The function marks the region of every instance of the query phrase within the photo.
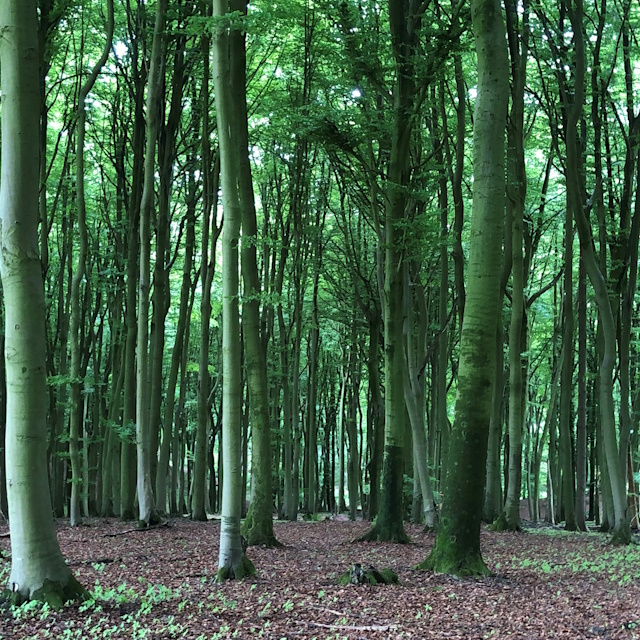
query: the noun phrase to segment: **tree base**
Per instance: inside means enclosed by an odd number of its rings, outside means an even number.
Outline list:
[[[255,575],[256,573],[255,567],[251,560],[243,553],[238,563],[234,563],[230,566],[221,567],[216,574],[215,582],[220,583],[226,580],[232,580],[234,579],[241,580],[247,577]]]
[[[141,530],[149,528],[160,525],[166,524],[167,521],[161,518],[158,512],[154,511],[150,517],[149,522],[142,520],[138,520],[137,524],[137,528]]]
[[[370,530],[363,535],[355,539],[353,542],[393,542],[401,544],[409,544],[410,540],[404,529],[402,522],[398,523],[388,523],[382,524],[376,521]]]
[[[629,523],[626,522],[622,525],[620,525],[614,529],[612,539],[610,540],[610,544],[618,546],[627,545],[631,544],[631,531]]]
[[[520,527],[520,523],[510,523],[504,513],[503,513],[498,516],[498,518],[490,525],[489,530],[496,532],[522,532],[522,528]]]
[[[91,599],[91,595],[77,580],[74,576],[71,575],[66,585],[49,579],[45,579],[42,587],[33,592],[30,596],[26,596],[20,591],[13,591],[6,589],[0,592],[0,600],[6,601],[12,606],[19,606],[29,601],[37,601],[45,603],[55,610],[61,609],[65,603],[72,601],[86,601]]]
[[[278,548],[284,546],[276,538],[273,531],[273,521],[270,512],[268,515],[268,520],[263,521],[252,512],[251,507],[247,516],[244,521],[241,532],[245,539],[247,546],[263,546],[271,548]]]
[[[431,553],[423,562],[415,567],[419,570],[427,570],[463,578],[470,577],[484,577],[492,575],[479,552],[460,552],[452,540],[448,540],[445,542],[437,541]]]

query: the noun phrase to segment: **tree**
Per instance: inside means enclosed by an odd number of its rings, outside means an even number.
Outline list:
[[[150,288],[150,220],[155,196],[154,179],[156,168],[156,146],[158,130],[159,103],[161,95],[165,53],[163,44],[168,0],[159,0],[157,4],[149,74],[149,84],[146,103],[147,135],[145,155],[143,193],[140,208],[140,261],[137,346],[137,392],[136,415],[137,469],[137,488],[139,508],[139,523],[144,526],[151,524],[158,518],[155,506],[151,473],[151,455],[155,456],[157,452],[151,450],[151,440],[150,429],[158,426],[150,424],[149,407],[150,393],[149,384],[149,310]],[[163,255],[156,258],[163,259]]]
[[[65,600],[85,598],[88,594],[73,576],[60,551],[53,522],[46,463],[46,402],[45,309],[44,292],[38,244],[38,192],[32,186],[38,184],[39,168],[39,82],[36,1],[12,1],[0,2],[0,63],[2,67],[2,162],[0,196],[1,250],[0,263],[5,309],[5,352],[7,392],[6,456],[8,501],[11,530],[12,563],[6,593],[14,603],[36,598],[59,608]]]
[[[222,241],[223,273],[223,447],[223,485],[218,580],[241,578],[256,571],[244,552],[240,536],[241,512],[241,403],[242,397],[239,307],[238,246],[241,222],[241,205],[238,182],[236,178],[238,134],[236,105],[233,100],[232,71],[235,56],[239,55],[242,44],[241,24],[234,12],[246,13],[245,0],[215,0],[213,12],[215,23],[214,83],[219,141],[224,220]]]
[[[444,489],[444,503],[435,544],[430,556],[418,567],[456,575],[485,575],[489,573],[480,552],[480,529],[482,512],[483,478],[486,460],[488,432],[495,375],[495,341],[498,313],[497,305],[500,281],[500,261],[504,208],[505,176],[505,126],[509,92],[507,48],[501,6],[497,0],[471,0],[471,15],[478,62],[478,88],[474,116],[474,188],[467,289],[461,340],[455,418],[451,436],[449,458],[453,462],[448,466]]]
[[[88,238],[86,218],[84,152],[86,128],[86,100],[108,58],[111,49],[114,29],[114,17],[113,0],[108,0],[107,34],[102,55],[93,68],[89,76],[81,88],[78,101],[78,124],[76,160],[76,187],[78,211],[78,229],[80,237],[80,248],[77,266],[73,275],[71,290],[70,347],[71,355],[71,403],[69,444],[72,473],[72,484],[70,510],[70,525],[75,526],[81,522],[80,511],[80,494],[81,482],[78,443],[83,411],[80,405],[82,380],[80,374],[80,359],[81,355],[80,334],[81,314],[80,293],[81,283],[85,277],[88,246]],[[84,492],[88,491],[90,487],[84,486]]]

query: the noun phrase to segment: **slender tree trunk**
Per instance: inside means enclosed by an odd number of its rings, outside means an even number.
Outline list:
[[[167,490],[171,444],[174,437],[173,433],[175,401],[178,373],[184,347],[184,339],[190,305],[191,275],[195,242],[196,183],[193,173],[189,173],[189,181],[186,219],[186,233],[185,252],[181,284],[179,313],[168,379],[162,438],[156,483],[156,503],[160,512],[164,512],[167,507]]]
[[[586,531],[585,512],[585,497],[587,477],[587,294],[586,290],[587,276],[583,260],[580,259],[577,309],[578,315],[578,398],[576,436],[576,480],[575,511],[576,525],[579,530]]]
[[[70,524],[75,527],[81,523],[80,506],[81,488],[86,496],[90,488],[81,482],[79,446],[79,435],[82,427],[81,420],[83,412],[80,408],[81,390],[84,382],[80,375],[80,326],[82,321],[80,303],[80,288],[85,275],[88,246],[84,180],[84,155],[86,124],[86,100],[108,58],[111,49],[114,27],[113,0],[108,0],[107,5],[108,9],[107,32],[105,44],[100,58],[93,68],[88,78],[81,88],[78,103],[78,111],[76,161],[76,186],[78,219],[77,224],[80,242],[77,267],[74,271],[71,288],[70,339],[71,363],[70,373],[71,381],[71,396],[69,448],[72,475],[70,511]]]
[[[140,266],[138,298],[137,362],[136,373],[137,388],[136,407],[137,481],[137,489],[139,512],[139,526],[148,526],[157,520],[151,475],[151,454],[155,455],[155,451],[151,451],[149,404],[150,397],[149,378],[149,319],[150,285],[150,234],[151,214],[154,204],[154,177],[156,170],[156,146],[158,130],[159,105],[161,101],[162,82],[164,67],[163,43],[165,30],[168,0],[159,0],[156,6],[156,14],[150,63],[146,107],[146,117],[147,121],[143,192],[140,208]],[[162,255],[155,258],[162,260]]]
[[[200,312],[201,319],[200,350],[198,365],[198,403],[194,466],[193,498],[191,504],[191,514],[193,520],[207,520],[205,510],[209,413],[208,400],[210,389],[209,362],[211,303],[211,289],[215,267],[215,249],[220,230],[216,225],[216,207],[219,184],[219,162],[217,156],[212,164],[210,144],[209,105],[209,72],[210,40],[207,35],[202,41],[204,68],[203,84],[200,99],[203,113],[202,122],[202,140],[201,144],[204,204],[202,227],[202,259],[200,272],[202,292]]]
[[[242,384],[239,309],[238,246],[241,222],[241,207],[236,172],[237,116],[232,90],[232,56],[238,54],[237,48],[243,39],[238,25],[232,28],[230,19],[223,20],[225,14],[236,11],[244,13],[246,6],[245,0],[213,0],[213,15],[218,20],[214,43],[214,84],[219,138],[223,203],[225,217],[222,242],[223,274],[223,410],[222,432],[223,486],[218,580],[241,578],[256,571],[243,551],[240,532],[241,520],[241,420]]]
[[[568,111],[567,126],[567,187],[572,199],[571,204],[575,214],[582,256],[584,260],[586,270],[594,290],[599,313],[599,327],[602,331],[603,341],[602,360],[600,366],[600,399],[601,426],[615,516],[614,542],[623,544],[630,543],[630,530],[626,515],[626,483],[621,464],[616,434],[613,392],[613,372],[616,360],[616,333],[615,322],[608,293],[606,281],[596,259],[592,239],[592,230],[582,204],[580,196],[579,152],[577,138],[577,128],[581,115],[584,99],[584,82],[585,62],[582,26],[583,9],[582,0],[574,0],[570,14],[574,36],[574,45],[576,53],[575,85],[572,106]]]

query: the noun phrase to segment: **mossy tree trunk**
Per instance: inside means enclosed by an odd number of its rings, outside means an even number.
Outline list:
[[[217,26],[214,36],[214,82],[219,139],[224,220],[222,240],[223,312],[223,402],[222,433],[223,483],[218,580],[241,578],[256,571],[243,551],[240,532],[241,526],[241,459],[242,385],[239,307],[238,247],[241,222],[241,206],[237,176],[238,115],[233,97],[232,75],[232,56],[237,54],[237,46],[242,43],[241,23],[237,14],[245,14],[247,6],[245,0],[214,0],[213,11]]]
[[[46,454],[46,421],[47,399],[45,340],[45,300],[38,241],[38,196],[39,162],[39,95],[37,20],[36,0],[7,1],[0,3],[0,52],[2,103],[0,217],[0,270],[5,308],[5,352],[7,397],[6,418],[6,474],[11,540],[12,561],[6,594],[15,602],[27,599],[41,599],[58,608],[67,599],[84,597],[86,592],[73,576],[60,551],[56,535],[48,486]]]
[[[269,405],[265,345],[261,329],[260,306],[261,285],[258,268],[257,251],[258,232],[249,151],[248,124],[246,97],[246,50],[245,35],[240,29],[234,29],[229,36],[230,78],[235,117],[235,137],[233,141],[234,169],[237,174],[239,203],[241,208],[242,242],[241,251],[241,270],[244,286],[244,295],[242,301],[242,331],[244,343],[244,361],[247,377],[252,443],[252,489],[251,505],[244,524],[243,532],[249,545],[280,546],[273,532],[273,513],[271,459],[271,425],[269,417]],[[239,3],[246,15],[247,3]]]
[[[404,313],[403,294],[404,226],[410,171],[410,153],[415,91],[414,65],[416,52],[415,46],[424,6],[409,15],[409,5],[403,0],[389,0],[389,13],[392,46],[396,69],[396,84],[394,88],[393,124],[388,176],[387,202],[384,226],[384,285],[383,289],[385,378],[385,438],[380,507],[374,526],[362,539],[408,542],[403,525],[403,501],[402,497],[405,435],[407,417],[404,394],[405,372],[403,337]]]
[[[480,544],[483,486],[495,369],[495,340],[498,314],[501,262],[501,244],[504,216],[505,168],[505,152],[504,139],[509,91],[507,50],[501,6],[499,0],[471,0],[472,23],[478,59],[478,92],[475,108],[473,149],[474,153],[474,187],[467,292],[461,340],[457,396],[449,456],[456,464],[449,465],[444,487],[444,503],[435,545],[430,555],[419,567],[456,575],[485,575],[489,573],[481,555]]]

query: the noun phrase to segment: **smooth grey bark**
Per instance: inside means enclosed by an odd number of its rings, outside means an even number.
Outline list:
[[[246,12],[245,0],[213,0],[213,16],[218,19],[214,39],[213,71],[220,153],[220,164],[224,219],[222,236],[223,282],[223,335],[222,342],[223,378],[222,439],[223,481],[220,541],[217,580],[240,578],[255,572],[255,568],[243,551],[240,532],[241,522],[241,470],[242,386],[240,325],[239,320],[239,272],[238,247],[241,223],[241,207],[234,163],[237,156],[233,149],[237,143],[236,114],[232,91],[231,57],[240,36],[240,25],[226,14],[233,12]]]
[[[42,599],[57,608],[69,598],[83,598],[88,594],[75,579],[61,554],[56,535],[48,486],[46,455],[46,422],[47,398],[45,339],[45,298],[38,243],[38,189],[33,187],[39,183],[39,95],[37,13],[35,0],[8,1],[0,3],[0,55],[2,99],[0,201],[0,271],[5,309],[5,353],[7,394],[6,459],[8,509],[11,529],[11,569],[5,594],[17,603],[30,599]]]

